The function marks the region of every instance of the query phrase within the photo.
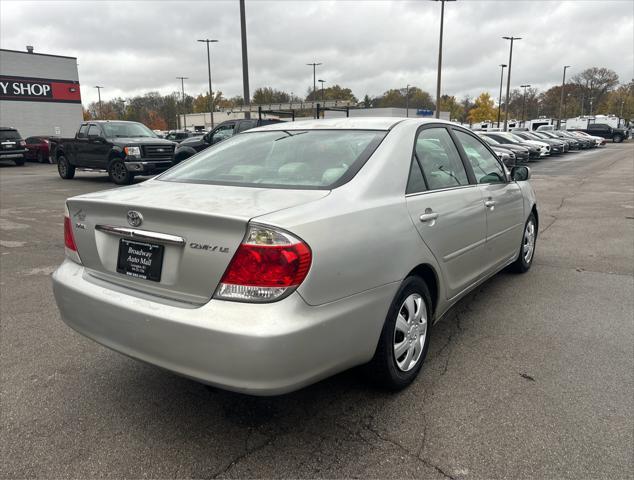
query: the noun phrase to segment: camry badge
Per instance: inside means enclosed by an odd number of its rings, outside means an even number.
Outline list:
[[[143,217],[141,213],[137,211],[131,210],[127,212],[127,220],[130,225],[134,227],[137,227],[141,225],[143,221]]]

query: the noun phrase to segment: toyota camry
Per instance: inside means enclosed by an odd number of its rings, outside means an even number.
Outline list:
[[[385,387],[399,390],[414,380],[424,363],[432,328],[460,298],[505,267],[524,273],[530,269],[535,251],[539,219],[528,167],[518,166],[509,171],[486,144],[467,128],[437,120],[381,118],[351,118],[274,124],[246,131],[198,154],[153,179],[132,186],[68,198],[64,223],[66,259],[53,275],[54,293],[63,321],[78,332],[118,352],[211,385],[255,395],[273,395],[292,391],[348,368],[363,365],[370,378]]]

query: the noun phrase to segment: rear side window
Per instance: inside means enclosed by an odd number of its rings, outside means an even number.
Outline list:
[[[467,174],[457,149],[446,128],[430,128],[421,131],[417,137],[415,147],[415,155],[420,163],[427,186],[429,190],[454,187],[469,184]]]
[[[470,162],[477,181],[477,183],[504,183],[506,179],[503,169],[496,157],[478,140],[470,135],[460,131],[455,130],[456,135],[464,150]]]
[[[87,137],[88,125],[82,125],[79,130],[77,137],[78,138],[85,138]]]
[[[101,134],[101,132],[100,128],[96,125],[90,125],[89,129],[88,130],[88,137],[99,137]]]
[[[374,151],[387,132],[380,131],[344,130],[290,130],[286,131],[258,131],[237,135],[212,148],[205,150],[189,160],[171,169],[158,178],[165,181],[217,184],[271,188],[330,189],[351,179]]]
[[[415,157],[412,160],[411,165],[406,192],[406,194],[418,193],[427,190],[426,184],[418,161]]]
[[[0,130],[0,140],[18,140],[21,138],[20,135],[17,130]]]

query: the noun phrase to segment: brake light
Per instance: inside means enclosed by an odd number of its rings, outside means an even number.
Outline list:
[[[27,145],[26,144],[25,140],[20,140],[19,143],[19,145],[23,147]]]
[[[68,208],[66,205],[65,209],[64,222],[64,234],[65,252],[67,257],[77,263],[81,264],[81,260],[78,253],[73,231],[72,227],[72,223],[70,217]]]
[[[278,300],[286,296],[296,289],[304,280],[309,270],[312,258],[311,250],[306,243],[288,233],[272,227],[256,225],[251,225],[243,241],[236,252],[222,278],[216,293],[216,298],[250,302],[264,302]]]

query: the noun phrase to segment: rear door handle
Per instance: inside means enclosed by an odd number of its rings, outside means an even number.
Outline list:
[[[486,207],[490,208],[495,206],[496,204],[496,202],[492,200],[488,200],[484,202],[485,207]]]
[[[427,213],[420,215],[420,217],[419,218],[421,222],[429,222],[433,221],[437,219],[439,215],[438,213]]]

